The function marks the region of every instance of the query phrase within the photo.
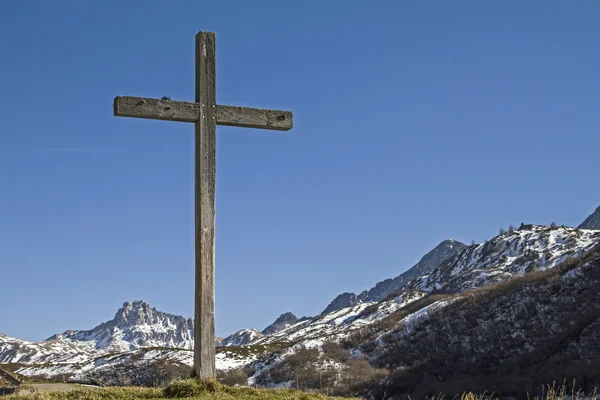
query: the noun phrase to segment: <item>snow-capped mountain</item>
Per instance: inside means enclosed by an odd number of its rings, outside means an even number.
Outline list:
[[[456,240],[445,240],[429,252],[422,257],[418,263],[405,272],[392,279],[387,279],[376,284],[373,288],[364,291],[358,295],[348,292],[338,295],[325,309],[322,313],[329,313],[343,308],[350,307],[363,303],[369,303],[383,300],[386,296],[404,287],[410,280],[426,274],[439,266],[442,262],[466,248],[466,245]]]
[[[452,271],[458,276],[465,275],[461,282],[471,284],[453,288],[451,292],[420,293],[416,298],[403,304],[397,309],[354,330],[330,331],[326,336],[311,336],[313,332],[307,332],[290,347],[252,365],[255,370],[248,382],[271,386],[292,385],[299,378],[305,379],[304,388],[319,390],[326,381],[328,390],[342,390],[361,397],[381,399],[410,395],[415,398],[430,397],[442,392],[454,397],[465,391],[482,392],[489,389],[501,397],[524,398],[546,384],[560,381],[566,374],[576,386],[573,391],[593,392],[600,383],[600,329],[600,236],[572,229],[554,229],[536,226],[523,226],[519,235],[502,235],[491,241],[524,249],[536,234],[548,256],[546,263],[532,257],[518,266],[504,263],[506,274],[496,280],[472,279],[474,269],[464,260],[476,258],[477,246],[438,268],[446,269],[459,265],[466,268]],[[363,319],[366,309],[347,318],[344,323]],[[307,366],[304,371],[294,372],[300,362]],[[289,337],[305,327],[290,328]],[[373,306],[379,308],[390,301],[386,300]],[[378,385],[373,385],[372,377],[378,377]]]
[[[589,229],[600,230],[600,206],[595,210],[596,211],[586,218],[586,220],[577,228],[584,229]]]
[[[564,227],[554,227],[530,225],[523,225],[518,229],[498,236],[483,244],[467,246],[460,246],[462,250],[444,261],[432,271],[408,282],[397,291],[389,294],[383,300],[366,303],[360,303],[338,310],[322,314],[309,320],[299,322],[279,332],[261,337],[247,344],[260,344],[286,342],[302,345],[320,343],[328,339],[346,337],[355,331],[381,320],[398,310],[426,296],[433,291],[455,293],[503,281],[530,272],[552,268],[564,261],[576,258],[589,251],[600,243],[600,231],[582,230]]]
[[[193,336],[194,328],[193,319],[160,312],[143,301],[134,301],[133,303],[125,302],[117,312],[112,320],[101,324],[89,331],[70,331],[51,337],[47,341],[68,342],[83,342],[93,345],[96,349],[114,352],[131,350],[142,347],[171,347],[189,349],[193,349]]]
[[[422,276],[410,282],[408,287],[414,288],[426,291],[439,290],[456,293],[471,288],[484,286],[488,284],[505,280],[513,276],[554,267],[566,259],[576,257],[588,251],[600,241],[600,231],[584,230],[562,227],[553,227],[529,225],[523,225],[518,229],[504,233],[483,244],[469,246],[459,253],[443,262],[440,266],[430,273]]]
[[[23,363],[27,364],[62,363],[77,363],[105,353],[114,353],[132,350],[144,347],[168,347],[188,349],[193,349],[193,323],[191,319],[160,312],[143,301],[136,301],[132,303],[126,302],[117,312],[112,320],[105,322],[90,330],[84,331],[69,331],[55,335],[42,342],[29,342],[0,335],[0,363]]]
[[[351,306],[321,314],[313,318],[299,320],[292,314],[284,314],[262,333],[254,329],[242,330],[223,340],[217,351],[217,369],[222,371],[252,365],[257,375],[272,363],[277,364],[301,347],[314,348],[332,340],[339,341],[349,340],[362,332],[377,332],[382,339],[387,333],[398,331],[398,323],[407,328],[400,335],[412,335],[412,329],[428,318],[431,312],[442,312],[455,298],[432,302],[438,296],[456,296],[469,289],[485,286],[535,271],[550,270],[569,260],[573,260],[598,248],[600,241],[600,231],[529,225],[522,225],[519,229],[502,234],[482,244],[469,246],[450,242],[443,245],[449,251],[455,251],[445,246],[456,246],[458,251],[441,261],[437,268],[425,267],[426,262],[418,264],[422,276],[393,285],[371,296],[377,301],[362,301]],[[191,320],[157,311],[144,302],[124,303],[113,319],[89,331],[69,331],[36,344],[0,335],[0,363],[13,363],[14,371],[25,376],[46,377],[65,376],[73,380],[87,382],[92,379],[113,384],[127,384],[127,371],[135,371],[139,379],[168,371],[168,365],[183,373],[192,366],[193,325]],[[385,342],[375,338],[369,349]],[[398,315],[402,316],[400,322],[392,322]],[[392,286],[399,289],[390,292]]]
[[[227,337],[220,342],[219,346],[223,347],[234,346],[239,346],[247,344],[256,341],[264,335],[256,329],[243,329]]]
[[[417,290],[411,290],[380,302],[364,303],[320,315],[309,320],[301,321],[286,329],[270,335],[266,335],[250,343],[252,345],[258,344],[293,343],[313,347],[322,343],[327,340],[343,338],[364,327],[383,319],[397,310],[424,296],[427,293]]]

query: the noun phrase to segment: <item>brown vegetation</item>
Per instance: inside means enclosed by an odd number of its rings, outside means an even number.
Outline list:
[[[244,369],[236,369],[229,371],[217,371],[217,380],[221,383],[225,385],[234,387],[237,386],[246,386],[248,378],[248,372]]]
[[[384,352],[375,357],[376,365],[388,367],[392,372],[377,396],[410,393],[414,396],[431,396],[441,392],[454,396],[467,391],[478,393],[493,391],[502,396],[524,397],[538,394],[543,384],[564,379],[575,383],[575,389],[590,392],[600,384],[600,245],[577,259],[571,259],[552,269],[532,273],[458,295],[452,304],[444,308],[442,312],[433,313],[408,336],[395,340],[393,335],[386,335],[387,346]],[[566,273],[584,265],[579,276],[572,279],[564,279]]]
[[[268,369],[262,371],[256,378],[255,382],[260,386],[265,386],[287,382],[297,389],[312,391],[330,395],[350,395],[354,393],[358,393],[381,383],[382,379],[387,375],[387,371],[373,368],[367,360],[362,358],[351,358],[346,349],[334,342],[328,342],[323,345],[322,353],[317,349],[299,349],[293,354],[274,364]]]

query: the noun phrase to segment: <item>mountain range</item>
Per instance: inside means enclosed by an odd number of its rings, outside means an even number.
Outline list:
[[[364,291],[358,295],[346,292],[339,295],[326,307],[323,313],[327,313],[364,303],[375,302],[380,301],[393,292],[398,290],[411,280],[432,271],[448,258],[458,253],[468,246],[456,240],[445,240],[428,253],[424,255],[418,263],[397,277],[379,282],[372,288]]]
[[[409,344],[416,349],[427,344],[446,357],[460,351],[473,362],[488,363],[502,347],[494,342],[510,335],[521,348],[521,355],[544,346],[544,336],[565,334],[560,327],[575,323],[583,324],[578,334],[567,341],[571,354],[596,354],[590,340],[598,339],[589,326],[599,323],[600,299],[595,303],[600,271],[600,230],[586,228],[596,221],[591,215],[579,229],[560,226],[521,225],[480,244],[467,245],[453,240],[445,240],[427,254],[414,266],[395,278],[386,280],[359,294],[339,295],[318,316],[298,318],[291,313],[285,313],[261,332],[255,329],[244,329],[222,340],[217,348],[217,369],[222,373],[243,368],[250,371],[249,383],[278,386],[294,383],[289,372],[281,373],[285,366],[306,349],[327,348],[333,342],[343,344],[347,355],[360,356],[379,368],[402,369],[409,365],[429,365],[422,359],[418,359],[417,350],[401,355],[398,351]],[[193,361],[193,320],[158,311],[143,301],[125,302],[112,319],[86,331],[68,331],[41,342],[27,342],[0,334],[0,364],[23,376],[107,384],[154,384],[162,379],[171,379],[174,374],[189,375]],[[545,319],[533,330],[528,330],[516,316],[535,312],[545,313]],[[586,304],[588,314],[565,313],[566,302]],[[337,371],[352,367],[343,362],[322,359],[322,368],[334,366]],[[401,374],[386,381],[388,393],[406,376]],[[439,370],[440,376],[455,377],[449,365]],[[467,349],[454,343],[459,337],[474,344]],[[467,334],[462,326],[451,325],[454,317],[471,327]],[[554,300],[552,293],[563,293],[562,300]],[[505,288],[500,297],[495,297],[499,287]],[[471,355],[474,346],[483,350]],[[324,350],[317,357],[326,357],[328,353]],[[569,314],[576,318],[566,323]]]

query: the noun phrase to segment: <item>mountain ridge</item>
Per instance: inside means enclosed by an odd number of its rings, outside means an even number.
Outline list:
[[[351,292],[346,292],[339,295],[326,307],[322,313],[327,313],[348,307],[352,307],[362,303],[380,301],[390,294],[400,289],[411,280],[420,276],[427,272],[436,268],[445,260],[463,250],[468,245],[453,239],[446,239],[440,243],[421,258],[418,263],[406,271],[394,278],[389,278],[379,282],[371,289],[363,291],[358,295]]]
[[[447,293],[454,293],[463,291],[470,288],[483,286],[504,280],[515,275],[522,275],[529,272],[551,268],[568,258],[576,257],[590,250],[600,241],[600,231],[583,230],[575,228],[533,225],[522,224],[518,229],[503,233],[482,244],[468,246],[458,253],[442,262],[439,267],[430,273],[412,280],[407,287],[428,292],[442,290]]]

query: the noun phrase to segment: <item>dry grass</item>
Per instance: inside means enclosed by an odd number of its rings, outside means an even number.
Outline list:
[[[311,393],[288,389],[260,389],[245,387],[229,387],[212,380],[202,381],[190,379],[175,382],[163,389],[155,388],[129,387],[118,387],[95,389],[80,389],[68,392],[23,392],[3,397],[3,400],[126,400],[175,399],[192,398],[206,400],[256,400],[260,399],[271,400],[307,400],[336,399],[315,393]]]
[[[555,382],[553,385],[548,385],[541,388],[542,395],[533,397],[528,395],[527,400],[596,400],[600,399],[600,395],[595,392],[588,394],[571,390],[571,392],[565,382],[560,388]],[[497,400],[502,399],[493,393],[489,394],[486,393],[479,395],[471,393],[464,393],[459,397],[455,397],[451,400]],[[442,393],[440,395],[428,398],[428,400],[449,400]]]
[[[347,398],[335,397],[329,397],[324,395],[288,389],[260,389],[245,387],[227,387],[215,381],[201,381],[189,379],[175,382],[163,389],[155,388],[129,387],[117,387],[97,389],[80,389],[69,392],[24,392],[17,394],[3,397],[3,400],[126,400],[191,399],[214,400],[257,400],[261,399],[270,400],[348,400]],[[565,383],[560,387],[555,384],[542,388],[542,397],[528,397],[528,400],[585,400],[600,399],[600,395],[570,391]],[[452,399],[457,400],[496,400],[500,398],[492,393],[475,394],[471,393],[465,393]],[[450,400],[449,396],[439,395],[426,398],[430,400]]]

